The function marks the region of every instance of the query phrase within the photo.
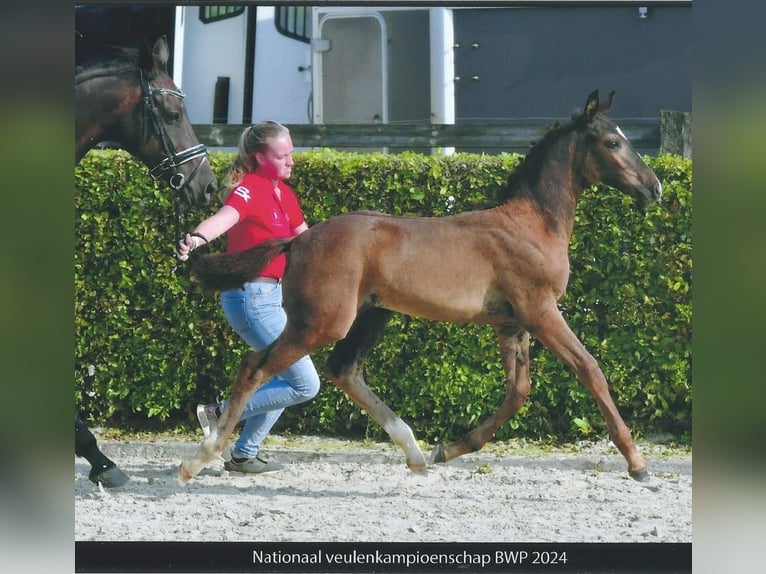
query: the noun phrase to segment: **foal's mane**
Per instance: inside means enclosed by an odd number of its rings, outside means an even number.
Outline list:
[[[505,185],[498,191],[497,202],[501,204],[522,192],[526,192],[540,204],[544,198],[535,192],[541,191],[538,186],[540,174],[548,159],[551,150],[556,143],[580,127],[584,119],[584,114],[578,113],[573,116],[571,120],[564,124],[555,123],[545,134],[541,140],[533,145],[520,164],[509,176]]]

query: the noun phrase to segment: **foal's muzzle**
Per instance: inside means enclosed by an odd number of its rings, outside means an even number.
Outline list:
[[[657,178],[653,183],[637,190],[634,196],[637,203],[640,209],[645,209],[650,205],[660,200],[662,195],[662,184]]]

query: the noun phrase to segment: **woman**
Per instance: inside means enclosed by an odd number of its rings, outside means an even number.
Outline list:
[[[223,206],[213,215],[202,222],[178,243],[177,258],[186,262],[191,251],[223,234],[227,233],[227,252],[240,252],[271,238],[296,236],[308,228],[295,193],[284,181],[291,177],[293,145],[288,129],[277,122],[265,121],[246,128],[240,138],[237,156],[228,173]],[[240,419],[245,425],[224,466],[227,470],[249,473],[261,473],[280,469],[281,465],[258,457],[261,443],[286,407],[304,402],[314,397],[319,389],[319,376],[308,355],[253,392]],[[222,309],[230,325],[254,350],[260,350],[275,340],[285,327],[286,317],[282,307],[282,279],[286,265],[286,257],[281,255],[270,262],[260,275],[240,288],[220,294]],[[197,406],[197,414],[205,436],[209,435],[225,405],[213,403]]]

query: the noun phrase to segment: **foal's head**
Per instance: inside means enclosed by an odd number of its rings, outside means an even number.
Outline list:
[[[634,149],[621,129],[603,114],[610,108],[615,91],[611,92],[605,102],[600,103],[597,89],[589,95],[583,114],[575,121],[582,124],[583,136],[580,156],[579,171],[584,185],[603,183],[615,188],[633,197],[642,209],[661,198],[662,186],[656,175],[645,163]]]

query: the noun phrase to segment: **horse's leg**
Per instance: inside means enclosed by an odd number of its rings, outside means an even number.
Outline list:
[[[216,459],[226,446],[241,416],[245,406],[252,393],[275,375],[288,367],[308,353],[305,347],[291,342],[288,328],[273,343],[260,351],[249,352],[243,359],[234,383],[231,396],[218,421],[217,427],[212,429],[210,435],[204,439],[194,457],[183,461],[178,470],[178,480],[181,485],[185,484],[211,462]]]
[[[504,399],[499,408],[495,413],[486,419],[477,427],[458,440],[446,445],[438,444],[431,456],[431,463],[437,463],[446,462],[469,452],[475,452],[482,448],[502,425],[521,408],[529,393],[531,383],[529,373],[529,334],[514,327],[512,334],[507,331],[507,327],[498,326],[495,329],[499,342],[502,363],[506,376],[506,390]]]
[[[327,374],[334,384],[340,388],[386,431],[393,441],[404,451],[407,465],[416,474],[426,474],[426,460],[417,443],[410,427],[398,416],[367,386],[363,376],[363,368],[365,357],[379,339],[393,312],[386,309],[370,307],[361,309],[347,335],[335,345],[327,363]]]
[[[556,306],[544,313],[540,313],[533,330],[533,335],[575,373],[578,379],[588,390],[595,399],[605,421],[612,441],[627,461],[630,477],[640,481],[648,480],[649,476],[644,459],[636,447],[630,432],[620,415],[610,394],[607,381],[596,360],[585,348],[567,324]]]
[[[121,487],[129,481],[129,477],[111,460],[99,449],[97,441],[95,437],[80,418],[76,414],[75,421],[75,455],[87,459],[91,466],[91,470],[89,474],[89,480],[95,484],[100,484],[107,488],[114,488]]]

